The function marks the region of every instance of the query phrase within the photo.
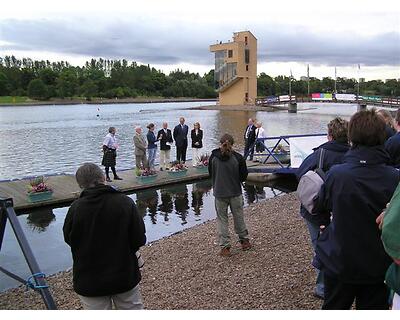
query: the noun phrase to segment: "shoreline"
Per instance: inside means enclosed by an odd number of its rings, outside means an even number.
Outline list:
[[[91,104],[99,105],[106,104],[137,104],[141,103],[145,104],[152,103],[163,103],[186,102],[198,102],[217,101],[217,99],[211,99],[189,98],[148,98],[144,97],[142,98],[134,98],[112,99],[93,99],[89,101],[82,99],[58,99],[54,100],[34,101],[25,102],[17,103],[0,103],[0,107],[36,106],[53,105],[68,105]]]
[[[311,265],[312,251],[306,226],[299,215],[299,203],[294,194],[289,194],[250,205],[244,209],[245,218],[249,231],[253,249],[243,253],[235,243],[236,239],[233,233],[232,219],[230,216],[230,229],[232,241],[232,256],[227,258],[218,256],[219,249],[216,234],[216,220],[208,221],[178,233],[150,243],[141,249],[145,264],[142,274],[141,289],[145,308],[155,310],[256,309],[264,310],[269,309],[319,309],[322,302],[313,296],[315,277],[314,269]],[[81,309],[80,302],[72,287],[72,271],[68,270],[48,277],[50,287],[59,309]],[[31,290],[25,294],[25,287],[22,286],[0,293],[0,309],[45,309],[39,294]]]

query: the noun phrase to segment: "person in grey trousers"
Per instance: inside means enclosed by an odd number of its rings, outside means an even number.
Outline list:
[[[221,248],[220,255],[226,257],[231,255],[230,250],[231,247],[228,224],[228,207],[230,207],[233,217],[235,231],[239,238],[241,244],[242,250],[249,250],[251,246],[248,236],[248,231],[244,220],[243,211],[243,200],[241,183],[246,180],[248,173],[246,163],[243,156],[233,150],[234,138],[228,134],[224,134],[220,140],[220,148],[213,150],[209,160],[208,170],[212,179],[213,189],[213,194],[215,198],[215,206],[217,214],[217,221],[219,240],[219,244]]]
[[[136,126],[135,129],[135,135],[133,139],[135,149],[135,153],[136,167],[139,169],[143,169],[148,167],[148,163],[146,155],[147,147],[147,138],[142,135],[142,129],[140,126]]]

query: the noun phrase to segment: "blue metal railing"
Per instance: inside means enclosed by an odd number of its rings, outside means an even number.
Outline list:
[[[290,143],[289,139],[292,138],[313,137],[322,136],[326,136],[326,134],[321,133],[319,134],[307,134],[289,135],[275,136],[263,138],[257,138],[255,142],[252,144],[247,153],[244,154],[246,161],[248,157],[252,152],[258,143],[263,147],[266,153],[257,154],[257,156],[266,157],[263,161],[264,164],[272,157],[278,165],[282,168],[290,168],[290,162],[286,166],[282,163],[278,157],[278,155],[289,155],[289,152],[282,152],[278,153],[277,150],[278,146],[283,142],[290,147]],[[273,141],[276,140],[276,142],[273,147],[269,147],[264,143],[267,141]]]

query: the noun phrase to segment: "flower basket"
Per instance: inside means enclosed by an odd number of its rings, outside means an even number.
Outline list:
[[[45,191],[41,192],[32,192],[27,194],[29,202],[38,202],[47,201],[52,199],[53,191]]]
[[[198,166],[196,166],[194,167],[198,173],[208,173],[208,166],[200,165]]]
[[[168,175],[172,177],[177,178],[181,177],[186,176],[187,172],[187,169],[179,169],[181,170],[177,170],[173,171],[173,170],[168,171]]]
[[[146,184],[151,183],[156,181],[158,175],[156,174],[152,174],[154,175],[142,176],[137,176],[136,178],[138,182],[142,184]]]
[[[28,197],[28,201],[33,202],[37,202],[46,201],[52,199],[53,192],[51,188],[45,183],[43,175],[30,180],[29,185],[29,189],[27,195]]]
[[[144,184],[150,183],[154,182],[157,178],[157,174],[156,171],[149,169],[142,169],[142,170],[137,168],[136,171],[136,178],[139,183]]]

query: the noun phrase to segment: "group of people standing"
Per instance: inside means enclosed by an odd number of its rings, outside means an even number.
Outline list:
[[[160,171],[169,170],[171,161],[171,147],[175,141],[176,153],[176,161],[185,164],[188,145],[188,140],[189,128],[185,123],[185,117],[179,118],[179,124],[174,127],[173,132],[168,127],[168,123],[164,122],[161,129],[157,132],[155,131],[156,127],[154,123],[147,124],[147,135],[143,134],[141,126],[136,126],[133,139],[136,167],[140,169],[155,169],[155,162],[157,155],[157,150],[160,149]],[[105,138],[103,144],[103,159],[102,163],[105,167],[106,181],[111,181],[109,174],[109,169],[111,169],[114,175],[114,180],[122,180],[115,172],[115,165],[118,146],[115,136],[116,130],[114,127],[110,127],[109,132]],[[193,159],[192,160],[193,166],[197,166],[201,155],[201,151],[203,147],[203,132],[199,122],[195,122],[190,133]]]
[[[317,280],[314,294],[324,300],[322,309],[350,309],[355,301],[355,309],[388,309],[390,304],[399,307],[400,299],[400,237],[396,235],[391,237],[390,242],[392,246],[396,242],[397,249],[389,251],[381,236],[382,214],[400,182],[399,170],[395,168],[400,165],[400,133],[393,130],[400,131],[400,111],[397,112],[395,124],[383,111],[368,110],[358,112],[352,116],[349,122],[337,117],[328,124],[327,142],[314,149],[314,152],[305,159],[297,172],[298,179],[312,170],[322,170],[326,175],[322,186],[315,200],[315,205],[311,213],[302,205],[299,212],[307,224],[315,254],[312,265],[317,268]],[[394,281],[389,282],[387,272],[391,263],[397,272],[394,276]],[[396,293],[393,301],[388,297],[391,288]],[[389,288],[387,283],[393,283]]]

